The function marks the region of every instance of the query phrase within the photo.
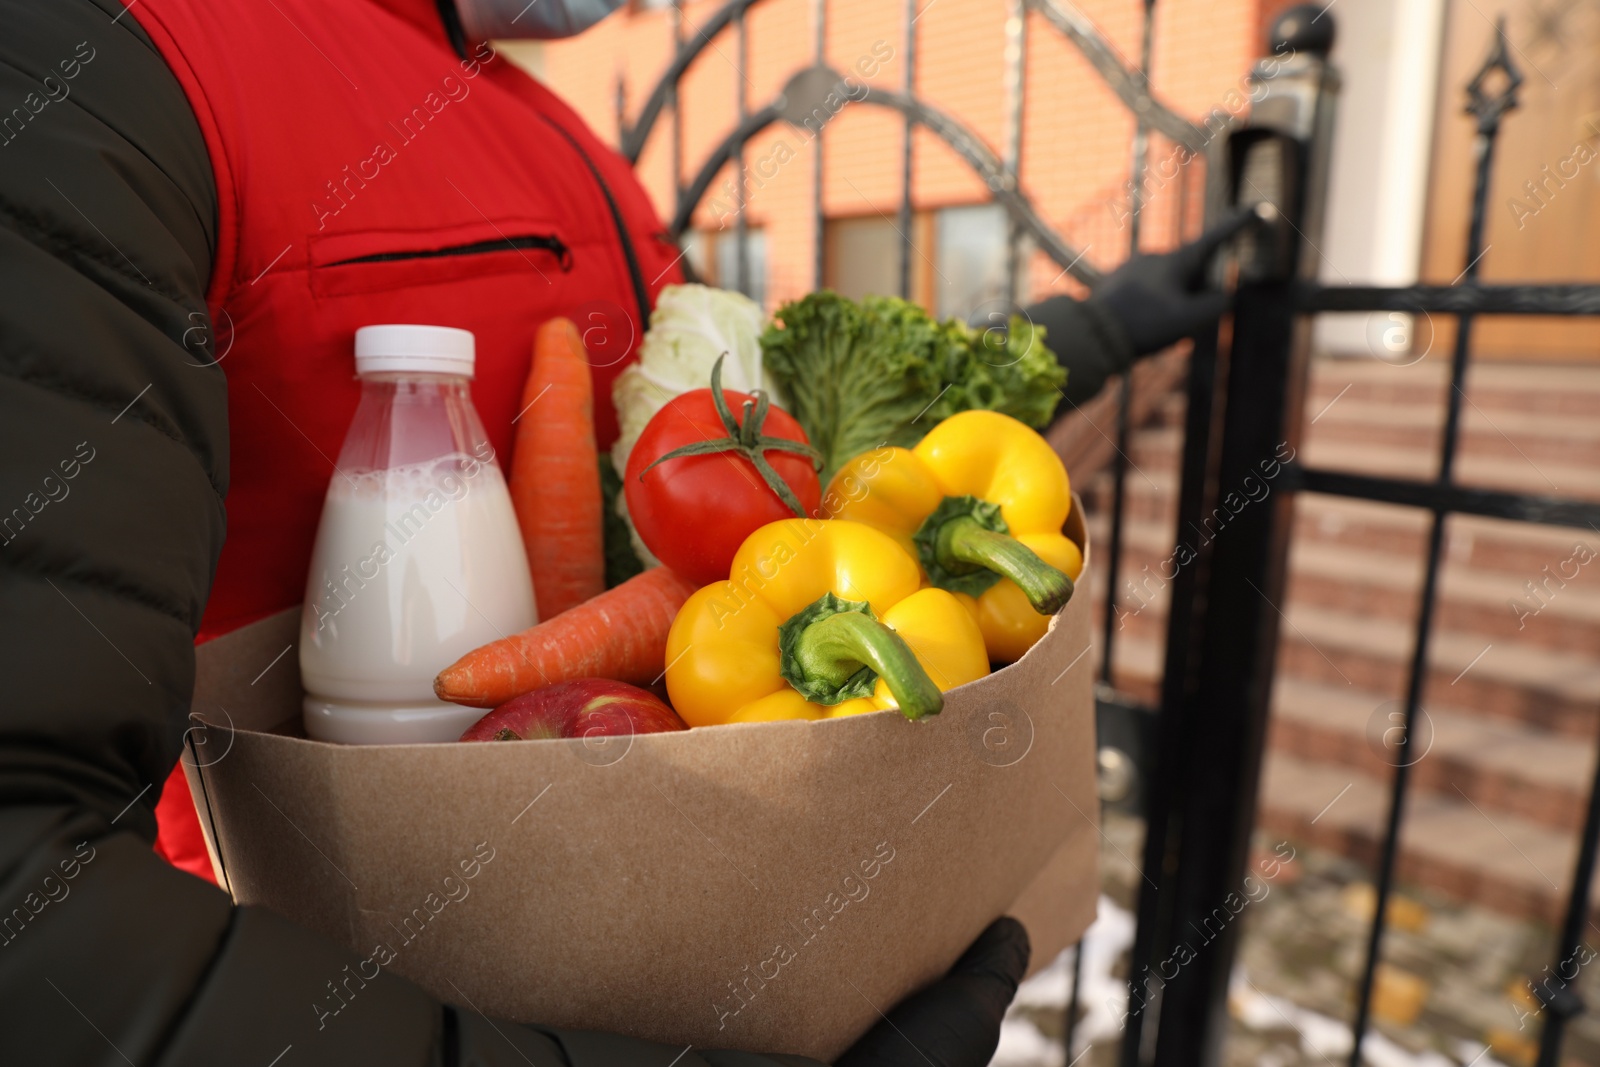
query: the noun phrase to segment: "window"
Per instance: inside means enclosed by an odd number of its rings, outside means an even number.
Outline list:
[[[746,230],[744,279],[741,286],[738,258],[739,244],[737,230],[731,227],[714,234],[715,283],[724,288],[742,290],[758,304],[765,307],[766,283],[766,236],[764,230],[752,227]]]
[[[965,319],[999,307],[1005,298],[1009,219],[1003,207],[994,203],[917,212],[912,219],[911,299],[938,316]],[[899,291],[901,240],[896,219],[875,215],[827,220],[825,231],[824,279],[827,286],[855,300],[869,294],[897,295]],[[1025,244],[1018,254],[1025,264],[1029,247]],[[1019,291],[1026,288],[1019,277]]]
[[[861,217],[830,219],[825,222],[824,278],[825,286],[856,300],[868,295],[899,295],[901,237],[895,219],[874,215]],[[911,298],[925,306],[933,295],[927,282],[932,273],[926,254],[932,218],[926,212],[914,214],[912,219]]]
[[[1002,205],[991,203],[940,209],[935,216],[937,277],[935,281],[936,305],[933,309],[939,317],[956,317],[966,321],[978,313],[999,308],[1006,300],[1007,261],[1010,220]],[[1019,250],[1019,262],[1026,263],[1028,258],[1026,248]],[[1017,288],[1020,293],[1027,290],[1020,277]]]
[[[767,253],[766,234],[760,227],[749,227],[746,232],[745,248],[746,266],[744,285],[739,285],[738,243],[736,228],[730,227],[714,231],[694,231],[684,237],[682,244],[686,251],[687,264],[697,278],[707,284],[744,292],[762,307],[766,306]]]

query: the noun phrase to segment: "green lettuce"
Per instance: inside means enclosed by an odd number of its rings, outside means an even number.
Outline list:
[[[823,483],[848,459],[881,445],[911,447],[944,417],[973,408],[997,409],[1039,429],[1049,424],[1066,374],[1044,342],[1044,330],[1016,315],[1007,331],[975,331],[955,319],[938,322],[917,306],[901,299],[869,296],[859,303],[825,290],[780,307],[761,341],[766,368],[778,386],[783,407],[796,417],[824,458]]]
[[[986,409],[1005,413],[1040,431],[1048,426],[1062,397],[1061,388],[1066,380],[1066,372],[1045,342],[1046,330],[1021,315],[1011,315],[1008,330],[985,329],[980,331],[966,330],[970,341],[968,356],[961,375],[952,378],[955,410]]]

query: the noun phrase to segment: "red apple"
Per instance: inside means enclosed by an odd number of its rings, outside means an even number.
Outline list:
[[[460,741],[484,741],[618,736],[684,730],[688,727],[669,706],[648,691],[626,683],[602,678],[587,678],[563,682],[526,693],[495,708],[462,734]]]

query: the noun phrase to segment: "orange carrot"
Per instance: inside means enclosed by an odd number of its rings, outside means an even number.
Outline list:
[[[648,687],[662,675],[668,632],[677,613],[695,587],[665,567],[655,567],[529,629],[474,650],[440,673],[433,682],[436,694],[444,700],[475,707],[493,707],[533,689],[577,678],[603,677]]]
[[[593,414],[593,390],[586,350],[575,325],[566,318],[546,321],[536,335],[532,365],[524,390],[511,467],[510,492],[526,549],[540,619],[548,619],[604,591],[603,508]]]

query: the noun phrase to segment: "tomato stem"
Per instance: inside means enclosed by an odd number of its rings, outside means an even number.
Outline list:
[[[770,398],[764,389],[753,390],[753,400],[746,400],[742,407],[742,422],[734,417],[721,387],[721,371],[726,352],[714,364],[711,375],[711,390],[713,405],[728,435],[724,438],[694,442],[666,453],[656,459],[640,472],[639,479],[656,466],[668,460],[698,455],[707,455],[731,452],[741,456],[752,464],[769,487],[797,517],[806,517],[805,511],[790,485],[771,465],[764,455],[769,451],[787,452],[807,456],[819,472],[822,465],[821,453],[807,443],[764,435],[761,431],[770,410]]]

